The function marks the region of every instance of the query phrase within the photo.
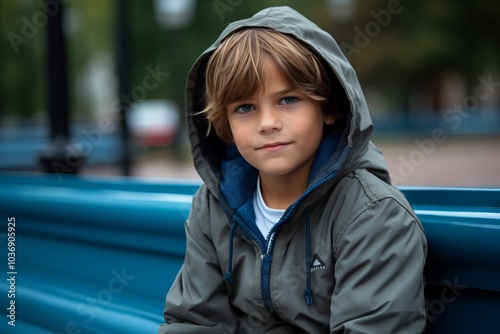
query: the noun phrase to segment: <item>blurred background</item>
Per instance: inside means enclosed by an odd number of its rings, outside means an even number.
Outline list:
[[[342,0],[292,1],[248,0],[39,0],[0,0],[0,170],[61,173],[110,176],[115,175],[155,178],[199,178],[192,166],[183,113],[183,94],[186,75],[192,64],[230,22],[247,17],[270,5],[290,5],[333,35],[356,70],[368,101],[375,126],[374,141],[385,153],[394,185],[500,187],[500,20],[500,4],[494,0],[474,1],[440,0],[374,0],[370,1]]]

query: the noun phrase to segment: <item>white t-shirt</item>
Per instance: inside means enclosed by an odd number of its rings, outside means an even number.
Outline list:
[[[257,181],[257,186],[255,192],[254,191],[253,205],[256,218],[256,222],[257,226],[264,237],[267,238],[268,234],[270,230],[280,219],[284,215],[285,210],[275,209],[269,208],[265,203],[262,196],[260,185],[260,176]]]

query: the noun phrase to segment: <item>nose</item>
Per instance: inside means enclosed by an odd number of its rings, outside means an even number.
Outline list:
[[[258,132],[263,134],[272,132],[281,131],[283,124],[278,110],[270,106],[264,106],[259,109]]]

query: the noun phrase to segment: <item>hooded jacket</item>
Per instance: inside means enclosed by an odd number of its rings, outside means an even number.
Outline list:
[[[252,17],[229,24],[214,44],[200,56],[189,73],[186,92],[188,127],[195,167],[204,182],[193,198],[192,210],[186,223],[187,250],[184,263],[167,296],[164,315],[166,323],[161,325],[159,333],[420,333],[425,327],[424,283],[423,274],[427,245],[421,224],[402,193],[391,185],[383,156],[370,140],[372,125],[367,106],[355,72],[332,37],[300,14],[287,7],[275,7],[260,11]],[[207,60],[223,39],[236,30],[251,27],[269,28],[293,36],[308,46],[330,66],[331,73],[340,81],[349,104],[344,127],[323,139],[310,172],[307,190],[292,204],[266,237],[261,235],[256,225],[252,203],[258,172],[244,160],[234,146],[221,141],[213,131],[207,136],[207,121],[198,112],[203,109],[203,89]]]

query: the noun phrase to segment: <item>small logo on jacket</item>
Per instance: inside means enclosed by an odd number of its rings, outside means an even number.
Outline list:
[[[319,254],[314,254],[312,261],[311,268],[310,267],[311,272],[316,271],[322,269],[326,269],[326,267],[324,263],[318,255]]]

